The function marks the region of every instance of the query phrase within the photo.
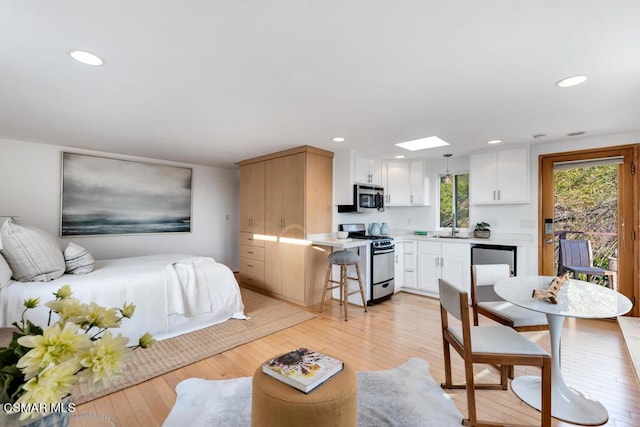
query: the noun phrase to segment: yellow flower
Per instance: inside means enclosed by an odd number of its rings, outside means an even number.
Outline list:
[[[86,306],[85,307],[85,320],[88,326],[95,326],[99,328],[114,328],[120,326],[120,320],[117,314],[117,309],[113,308],[108,309],[93,302]]]
[[[48,307],[58,314],[61,323],[74,322],[72,323],[81,324],[84,320],[86,311],[86,305],[83,304],[78,300],[74,298],[64,298],[66,299],[51,301],[44,305]]]
[[[89,354],[81,360],[81,365],[87,369],[86,376],[93,379],[93,383],[101,383],[105,386],[111,378],[121,375],[124,365],[124,361],[126,346],[128,339],[123,337],[119,334],[113,338],[111,332],[106,331],[100,339],[93,342],[93,346],[89,349]]]
[[[151,347],[155,342],[155,340],[151,334],[147,332],[142,336],[140,337],[139,342],[139,347],[146,348]]]
[[[123,317],[130,318],[132,317],[135,311],[136,306],[133,304],[128,304],[126,302],[120,310],[121,313]]]
[[[72,288],[68,285],[63,285],[56,293],[55,291],[54,296],[59,299],[65,299],[71,297],[72,293]]]
[[[38,376],[32,378],[23,385],[25,392],[17,401],[17,403],[34,404],[39,405],[43,403],[49,404],[60,402],[62,398],[69,394],[77,380],[76,374],[78,366],[74,360],[68,360],[57,365],[52,363],[43,369]],[[26,419],[30,414],[30,412],[24,412],[19,419]],[[40,414],[36,411],[31,414],[32,418]]]
[[[66,323],[62,331],[59,324],[44,329],[42,335],[29,335],[18,338],[18,343],[23,346],[31,349],[23,356],[19,360],[16,366],[22,371],[26,379],[30,379],[39,373],[39,371],[53,363],[58,364],[68,360],[73,360],[77,368],[76,371],[80,368],[79,361],[84,355],[89,347],[91,342],[88,336],[83,334],[79,335],[78,332],[79,327],[72,323]]]
[[[29,309],[34,308],[35,308],[39,305],[40,301],[40,299],[38,298],[29,298],[24,301],[24,306]]]

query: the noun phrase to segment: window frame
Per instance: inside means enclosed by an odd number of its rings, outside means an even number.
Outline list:
[[[442,180],[447,174],[438,174],[437,189],[437,225],[436,229],[439,231],[451,231],[451,226],[442,226],[441,223],[441,190]],[[457,198],[455,182],[457,176],[467,175],[467,181],[469,181],[469,171],[457,171],[449,173],[454,181],[454,185],[452,185],[452,204],[455,210]],[[456,227],[456,231],[468,232],[472,229],[470,225],[470,208],[467,214],[468,227]],[[459,223],[458,215],[456,215],[456,222]],[[467,197],[471,197],[468,194]]]

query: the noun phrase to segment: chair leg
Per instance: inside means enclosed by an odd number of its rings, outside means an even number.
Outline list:
[[[551,409],[552,401],[551,397],[552,391],[551,384],[552,378],[551,371],[552,367],[551,358],[546,358],[543,360],[542,373],[541,402],[541,423],[542,427],[551,427]]]
[[[452,384],[452,378],[451,359],[450,344],[443,338],[443,354],[444,358],[445,378],[445,382],[440,386],[443,388],[451,388]]]
[[[321,305],[319,312],[323,312],[323,307],[326,297],[326,293],[329,287],[331,277],[332,269],[332,264],[329,263],[327,267],[326,275],[325,280],[323,292],[322,296]]]
[[[507,390],[508,388],[508,383],[509,373],[512,368],[513,370],[513,365],[500,365],[500,383],[503,390]]]
[[[355,265],[360,293],[365,313],[366,311],[367,313],[367,305],[366,305],[364,289],[362,279],[360,272],[359,264],[357,262]]]
[[[343,302],[344,310],[344,320],[347,321],[348,319],[348,315],[347,311],[348,305],[347,301],[348,295],[347,284],[348,286],[348,280],[347,265],[341,265],[341,281],[340,285],[341,293],[341,298]]]
[[[477,414],[475,396],[475,387],[474,380],[473,363],[465,361],[465,380],[467,393],[467,412],[469,424],[473,426],[477,424]]]
[[[340,265],[340,271],[339,286],[340,294],[339,301],[340,305],[342,305],[344,300],[344,285],[343,287],[344,278],[346,274],[344,265]]]

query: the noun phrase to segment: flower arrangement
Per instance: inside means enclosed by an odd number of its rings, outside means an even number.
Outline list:
[[[74,298],[70,287],[66,284],[53,294],[55,299],[45,304],[49,309],[49,318],[47,326],[43,328],[24,318],[27,311],[36,308],[40,303],[39,297],[24,300],[24,310],[20,322],[12,323],[17,329],[8,347],[0,347],[0,402],[5,412],[21,412],[20,419],[42,415],[41,407],[50,408],[58,404],[67,396],[78,381],[85,380],[90,382],[92,386],[104,386],[112,379],[122,374],[127,351],[128,338],[113,334],[107,329],[119,327],[122,320],[134,316],[135,305],[125,303],[122,308],[106,308],[93,303],[85,304]],[[149,348],[154,342],[153,337],[146,332],[134,348]],[[51,325],[53,313],[58,315],[58,321]]]

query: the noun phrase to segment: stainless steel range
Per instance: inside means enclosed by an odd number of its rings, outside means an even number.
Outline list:
[[[373,235],[367,235],[365,224],[343,224],[339,225],[339,230],[349,232],[349,238],[371,240],[370,271],[368,271],[370,278],[370,288],[368,293],[369,298],[366,305],[371,305],[375,303],[383,301],[391,297],[394,292],[394,263],[395,241],[391,236]]]

